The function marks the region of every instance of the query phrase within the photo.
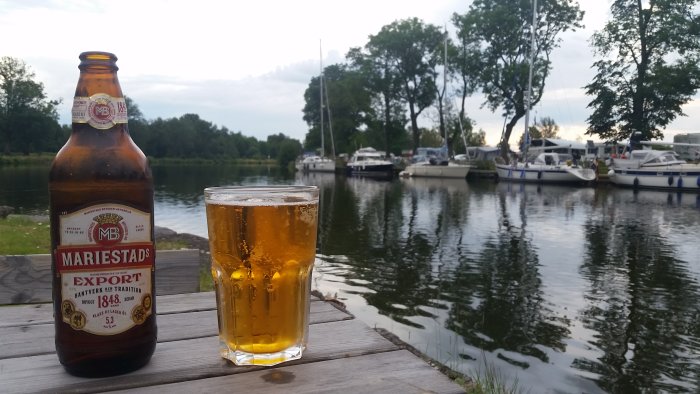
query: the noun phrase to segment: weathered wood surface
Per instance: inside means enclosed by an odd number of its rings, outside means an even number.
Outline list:
[[[162,392],[191,392],[242,391],[254,393],[285,392],[361,392],[388,393],[463,392],[459,386],[412,354],[400,348],[348,314],[325,302],[315,300],[311,304],[311,322],[308,348],[303,358],[271,368],[259,367],[239,367],[220,358],[218,351],[218,342],[214,295],[210,292],[175,296],[159,296],[157,300],[158,311],[159,341],[152,360],[146,367],[132,373],[108,378],[86,379],[67,375],[59,363],[53,348],[53,327],[51,323],[51,308],[31,305],[0,307],[0,391],[6,393],[63,392],[101,392],[119,390]],[[22,313],[26,313],[26,320],[21,320]]]
[[[51,269],[51,256],[47,254],[34,255],[0,256],[0,304],[15,304],[38,303],[51,301],[52,274]],[[182,250],[160,250],[156,252],[156,293],[162,295],[198,292],[199,288],[199,251],[194,249],[184,249]]]
[[[418,393],[464,393],[458,386],[446,379],[434,380],[435,370],[405,350],[389,352],[331,360],[321,363],[286,366],[272,370],[265,370],[236,375],[231,375],[172,384],[132,389],[115,392],[163,393],[230,392],[242,387],[247,388],[245,392],[260,393],[370,393],[376,394]]]

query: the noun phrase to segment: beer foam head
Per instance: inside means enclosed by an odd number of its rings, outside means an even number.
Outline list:
[[[271,185],[263,186],[235,186],[213,187],[204,189],[205,203],[210,204],[260,206],[293,205],[313,204],[318,203],[318,186],[293,185],[289,186]]]

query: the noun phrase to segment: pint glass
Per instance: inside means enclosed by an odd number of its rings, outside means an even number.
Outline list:
[[[300,358],[307,342],[308,330],[311,272],[315,257],[318,207],[318,188],[314,186],[257,186],[253,187],[217,187],[204,189],[213,278],[216,292],[221,356],[239,365],[272,365]]]

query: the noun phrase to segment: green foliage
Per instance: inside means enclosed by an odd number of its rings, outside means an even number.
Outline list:
[[[47,99],[43,84],[35,81],[35,75],[23,61],[9,57],[1,57],[0,62],[0,150],[6,153],[19,152],[26,154],[32,152],[55,151],[63,144],[61,128],[57,121],[58,117],[56,108],[60,101]]]
[[[383,53],[389,60],[389,71],[402,88],[398,90],[398,98],[408,104],[414,151],[419,146],[419,131],[417,123],[418,116],[427,108],[435,102],[437,91],[436,81],[437,73],[437,67],[443,59],[442,49],[444,40],[444,36],[439,27],[434,25],[426,24],[417,18],[412,18],[404,20],[396,21],[382,28],[378,34],[370,36],[369,41],[366,47],[369,53]]]
[[[533,125],[529,127],[529,134],[531,139],[548,138],[559,138],[558,131],[559,131],[559,127],[554,120],[550,117],[543,117],[537,122]],[[518,142],[518,146],[523,147],[524,137],[522,134]]]
[[[586,86],[586,93],[594,97],[588,106],[594,110],[589,118],[587,134],[596,135],[605,140],[623,140],[628,138],[633,131],[641,131],[644,139],[663,138],[662,130],[678,116],[684,115],[681,107],[691,99],[700,86],[700,16],[695,12],[700,0],[659,0],[648,2],[639,2],[635,0],[615,0],[611,6],[611,18],[602,30],[593,34],[592,43],[600,59],[593,64],[598,71],[592,82]]]
[[[420,129],[420,141],[419,143],[421,147],[440,147],[444,145],[444,138],[439,130]]]
[[[299,155],[301,151],[301,145],[298,141],[290,139],[286,139],[280,143],[279,148],[278,146],[279,152],[277,158],[278,165],[282,168],[287,168],[289,163],[294,161]]]
[[[361,129],[365,127],[372,113],[370,92],[367,90],[365,81],[358,71],[350,70],[345,65],[332,65],[324,69],[324,84],[327,95],[324,94],[324,153],[329,156],[332,152],[332,141],[334,145],[336,154],[345,153],[351,153],[356,149],[355,144]],[[320,150],[321,145],[320,124],[321,119],[320,100],[320,77],[313,77],[304,95],[305,103],[303,111],[305,120],[310,128],[304,142],[304,149],[310,151]],[[333,133],[333,141],[330,134],[331,129]]]
[[[238,132],[231,132],[225,127],[220,128],[194,114],[186,114],[178,118],[163,119],[159,118],[150,122],[143,121],[136,118],[129,120],[129,126],[132,137],[146,155],[157,159],[166,158],[176,158],[213,160],[266,159],[272,158],[282,162],[286,162],[293,146],[295,159],[302,150],[299,142],[280,133],[268,136],[267,141],[259,141],[253,137],[245,136]]]
[[[486,96],[485,105],[493,111],[502,108],[504,117],[509,117],[502,143],[503,154],[507,153],[507,146],[514,126],[525,115],[527,106],[528,78],[530,63],[533,9],[531,1],[493,0],[474,0],[465,15],[453,14],[453,21],[458,30],[458,36],[464,47],[470,49],[472,59],[478,63],[465,68],[471,70],[476,84]],[[550,54],[560,43],[559,33],[580,27],[583,14],[576,3],[570,0],[540,0],[537,5],[536,36],[534,52],[531,106],[536,105],[540,100],[544,90],[545,82],[551,67]]]

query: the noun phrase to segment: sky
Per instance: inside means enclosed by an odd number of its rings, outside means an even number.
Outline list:
[[[36,75],[36,80],[44,84],[48,98],[62,100],[59,110],[60,124],[70,124],[70,110],[78,76],[78,56],[82,51],[95,50],[111,52],[118,56],[119,78],[124,94],[133,99],[147,119],[178,117],[187,113],[194,113],[218,126],[263,140],[269,135],[281,133],[303,141],[308,128],[302,117],[303,95],[312,77],[319,75],[321,56],[324,66],[342,62],[349,48],[365,46],[369,37],[396,20],[417,17],[428,23],[449,27],[453,12],[463,14],[468,10],[471,0],[361,0],[345,1],[323,0],[256,0],[234,1],[200,0],[196,1],[164,0],[0,0],[0,57],[9,56],[23,60]],[[610,0],[578,0],[585,13],[582,30],[563,33],[561,46],[552,53],[553,70],[547,81],[543,99],[531,112],[533,118],[552,117],[559,126],[561,138],[586,140],[593,138],[584,135],[591,97],[585,96],[583,88],[595,74],[591,66],[594,60],[589,44],[592,33],[602,28],[608,17]],[[468,100],[466,112],[476,122],[475,129],[485,130],[487,144],[494,145],[499,141],[503,127],[501,112],[481,108],[485,97],[477,92]],[[700,115],[700,95],[683,108],[688,116],[679,118],[666,129],[664,141],[672,141],[675,134],[700,131],[695,123]],[[515,129],[511,145],[524,128],[524,118]],[[427,127],[433,122],[425,116],[420,122]]]

